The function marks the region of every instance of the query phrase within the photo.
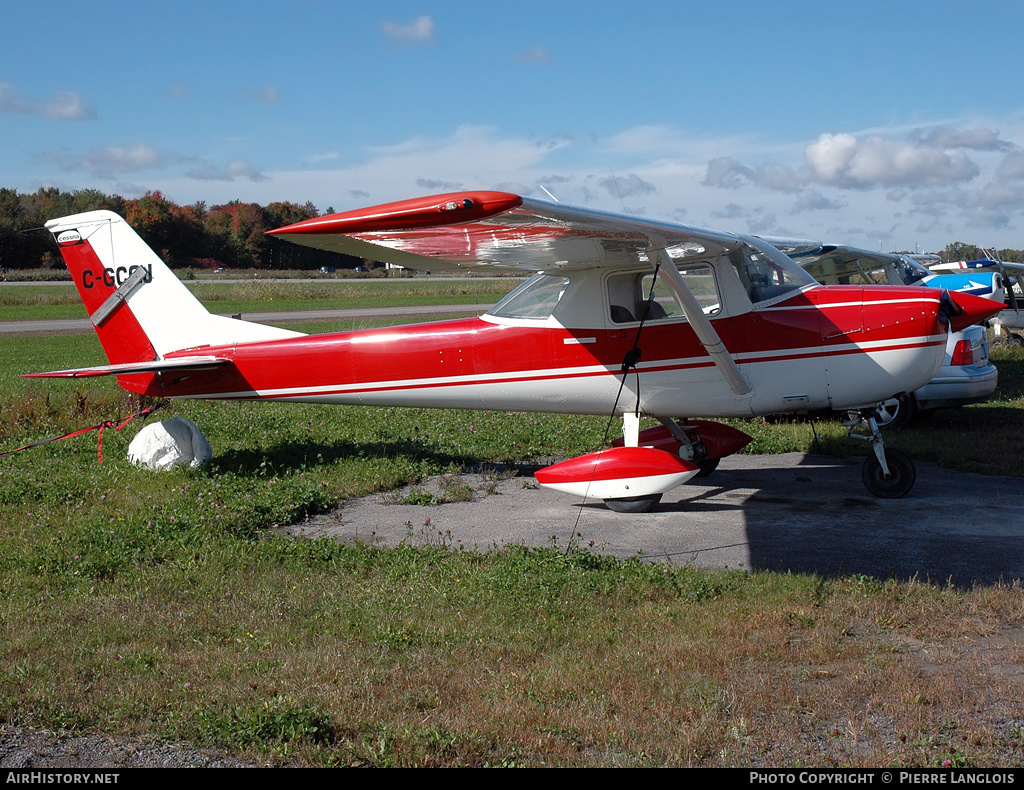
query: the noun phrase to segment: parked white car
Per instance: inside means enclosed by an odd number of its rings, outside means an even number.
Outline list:
[[[987,330],[979,325],[973,325],[960,332],[950,332],[947,340],[944,364],[930,382],[914,392],[885,402],[879,412],[880,423],[893,427],[902,427],[916,414],[942,408],[956,407],[986,401],[994,394],[998,381],[998,370],[988,359],[989,347]]]

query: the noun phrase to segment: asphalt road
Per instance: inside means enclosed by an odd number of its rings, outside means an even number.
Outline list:
[[[407,541],[485,551],[511,544],[567,547],[571,542],[622,558],[640,557],[681,566],[689,564],[709,568],[806,572],[832,577],[862,574],[876,578],[919,579],[965,586],[1024,579],[1024,508],[1020,507],[1020,479],[959,473],[930,464],[917,464],[917,484],[904,499],[884,500],[870,496],[861,481],[861,460],[791,453],[767,456],[738,455],[725,459],[714,474],[670,491],[654,511],[633,515],[610,512],[602,503],[537,487],[530,470],[495,483],[495,475],[465,474],[461,480],[476,490],[473,501],[433,505],[398,504],[410,491],[367,497],[344,504],[340,509],[287,530],[291,535],[326,536],[389,545]],[[418,488],[441,495],[438,479]]]

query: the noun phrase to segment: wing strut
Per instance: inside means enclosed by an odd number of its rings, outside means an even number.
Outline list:
[[[678,299],[689,322],[699,340],[722,374],[730,388],[738,396],[744,396],[751,393],[752,389],[742,375],[737,365],[679,272],[674,262],[663,245],[651,250],[660,262],[667,283]]]

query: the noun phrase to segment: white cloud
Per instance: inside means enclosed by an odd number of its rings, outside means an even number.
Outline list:
[[[92,149],[83,154],[73,154],[65,152],[45,152],[37,156],[38,161],[52,163],[66,171],[85,171],[96,177],[109,178],[122,173],[133,172],[160,167],[165,159],[153,146],[146,143],[138,143],[130,146],[108,146]]]
[[[657,189],[653,184],[642,179],[634,173],[630,173],[625,176],[608,177],[600,180],[601,186],[605,188],[610,196],[619,199],[640,195],[657,193]]]
[[[57,91],[49,102],[39,102],[22,99],[10,83],[2,82],[0,86],[0,111],[15,114],[40,116],[55,120],[91,120],[96,118],[96,111],[77,94],[69,91]]]
[[[729,156],[715,157],[708,162],[702,182],[706,186],[735,190],[749,184],[780,192],[801,192],[814,184],[846,190],[858,190],[878,188],[924,188],[968,182],[980,175],[980,166],[961,149],[953,147],[937,147],[940,141],[985,151],[1002,150],[1008,143],[995,144],[993,134],[986,135],[982,129],[962,134],[947,129],[939,133],[914,133],[906,141],[893,141],[876,134],[861,136],[848,133],[824,133],[803,148],[803,163],[776,163],[747,165]]]
[[[344,166],[334,166],[325,158],[314,167],[309,159],[302,169],[261,172],[266,180],[259,185],[218,189],[215,185],[224,179],[207,180],[201,198],[211,203],[237,198],[259,202],[286,200],[336,206],[337,211],[457,188],[478,189],[504,189],[518,193],[541,194],[537,183],[551,184],[564,177],[552,172],[548,159],[570,145],[570,141],[560,137],[544,140],[523,136],[503,136],[487,126],[461,126],[448,136],[437,138],[415,137],[387,146],[374,146],[363,150],[361,160]],[[182,203],[197,199],[194,179],[204,172],[196,170],[189,180],[168,179],[160,189]],[[208,177],[220,173],[206,162]],[[354,152],[347,152],[345,160],[356,158]],[[573,199],[565,202],[576,202],[577,190],[571,190]],[[570,175],[569,180],[578,185],[578,178]],[[558,198],[563,199],[563,189],[558,189]]]
[[[731,157],[724,156],[715,158],[708,162],[705,174],[702,183],[706,186],[728,189],[738,189],[747,181],[754,181],[754,171],[738,162]]]
[[[186,177],[197,180],[208,181],[226,181],[230,182],[240,180],[256,182],[268,179],[261,172],[250,163],[244,160],[233,160],[229,162],[222,168],[204,160],[196,164],[185,173]]]
[[[539,65],[546,64],[552,61],[552,57],[548,49],[541,45],[537,45],[527,51],[519,53],[514,58],[519,62],[531,65]]]
[[[279,89],[271,85],[267,85],[254,92],[253,96],[254,100],[261,103],[270,104],[276,103],[280,101],[281,97]]]
[[[431,179],[421,178],[416,180],[416,185],[428,190],[438,190],[453,191],[462,189],[463,185],[458,182],[447,181],[436,179]]]
[[[800,169],[781,164],[760,165],[756,167],[748,167],[730,157],[718,157],[708,162],[701,184],[707,186],[730,189],[738,189],[748,183],[779,192],[799,192],[815,180],[805,168]]]
[[[796,201],[791,210],[792,214],[810,210],[820,210],[837,211],[843,208],[846,204],[842,201],[830,199],[817,190],[809,188],[800,191]]]
[[[944,149],[953,148],[963,148],[981,151],[990,151],[1009,150],[1015,148],[1013,144],[1000,139],[1000,133],[994,130],[982,128],[968,129],[956,129],[944,125],[940,125],[927,130],[918,129],[912,130],[909,136],[910,140],[927,146]]]
[[[997,169],[995,174],[998,179],[1009,180],[1017,180],[1024,179],[1024,151],[1018,151],[1009,152],[1004,156]]]
[[[719,219],[732,220],[744,217],[747,212],[743,207],[735,203],[728,203],[723,208],[713,211],[711,215]]]
[[[979,168],[963,151],[936,148],[909,143],[891,142],[879,136],[857,137],[848,133],[830,134],[825,133],[805,148],[805,159],[816,182],[848,188],[866,188],[897,185],[922,186],[952,183],[971,180],[979,174]]]
[[[408,23],[402,24],[387,20],[381,24],[381,30],[393,42],[406,44],[413,43],[432,43],[435,39],[435,26],[431,17],[427,15],[422,15]]]
[[[188,174],[194,180],[162,181],[159,188],[184,203],[196,198],[195,178],[205,178],[200,197],[212,203],[236,198],[261,202],[286,200],[336,206],[338,211],[420,195],[463,189],[495,189],[544,198],[543,185],[561,202],[678,221],[697,226],[742,233],[757,232],[842,242],[870,248],[939,249],[955,238],[971,240],[964,228],[986,229],[984,243],[1013,247],[1012,229],[1024,212],[1024,151],[988,124],[943,127],[822,134],[802,143],[760,142],[751,137],[695,138],[669,126],[636,126],[594,141],[578,131],[545,137],[505,134],[491,127],[464,125],[444,136],[413,136],[390,144],[306,158],[303,168],[249,174],[201,163]]]

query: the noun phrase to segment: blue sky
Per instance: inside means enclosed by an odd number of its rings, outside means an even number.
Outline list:
[[[321,0],[81,4],[59,0],[39,6],[8,4],[0,71],[0,185],[21,190],[94,188],[131,197],[158,189],[176,203],[286,200],[339,210],[463,188],[505,189],[544,198],[542,186],[563,202],[634,213],[722,230],[814,238],[877,249],[937,250],[954,241],[1024,249],[1024,55],[1015,47],[1024,31],[1024,4],[1017,2],[723,2],[612,3],[608,2],[344,2]]]

